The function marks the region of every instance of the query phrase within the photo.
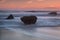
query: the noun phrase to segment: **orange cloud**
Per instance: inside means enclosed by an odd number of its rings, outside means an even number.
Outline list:
[[[32,8],[36,9],[48,7],[53,7],[60,8],[60,0],[1,0],[0,3],[0,8],[5,9],[3,8],[10,9],[34,9]]]

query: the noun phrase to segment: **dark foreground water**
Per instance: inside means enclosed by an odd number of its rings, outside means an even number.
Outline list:
[[[1,38],[0,36],[1,40],[60,40],[60,13],[59,15],[60,12],[58,12],[58,15],[56,16],[52,16],[47,14],[50,12],[33,12],[35,13],[29,12],[18,12],[14,13],[0,13],[0,30]],[[24,25],[20,19],[23,15],[24,16],[27,15],[25,16],[33,15],[37,16],[38,19],[37,20],[36,24],[28,25]],[[15,19],[9,20],[5,19],[11,14],[13,14],[14,18]]]

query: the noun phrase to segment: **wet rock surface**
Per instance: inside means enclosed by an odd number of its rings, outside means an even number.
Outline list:
[[[14,19],[13,15],[11,15],[13,14],[9,15],[6,19]]]
[[[22,18],[21,16],[21,21],[25,24],[35,24],[37,20],[37,17],[35,16],[23,16]]]
[[[50,12],[49,15],[54,16],[58,15],[57,14],[57,12]]]

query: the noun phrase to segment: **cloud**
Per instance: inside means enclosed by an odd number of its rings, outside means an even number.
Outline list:
[[[36,2],[36,3],[40,2],[44,3],[42,2],[58,2],[56,1],[60,2],[60,0],[0,0],[0,3],[13,3],[11,2],[16,3],[20,3],[18,2],[22,3],[26,3],[26,2],[31,3],[34,2],[32,3]]]
[[[0,0],[1,1],[3,0]]]
[[[31,0],[6,0],[6,2],[26,2]]]
[[[22,8],[38,8],[51,7],[60,7],[60,0],[0,0],[0,8],[19,8],[17,9]]]
[[[20,3],[18,2],[23,3],[30,1],[31,0],[0,0],[0,3]]]

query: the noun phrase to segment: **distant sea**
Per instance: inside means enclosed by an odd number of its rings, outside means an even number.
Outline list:
[[[48,14],[51,13],[46,11],[46,12],[41,11],[43,12],[30,12],[23,11],[19,12],[0,12],[0,21],[2,21],[3,25],[10,25],[12,21],[12,26],[13,24],[16,25],[14,24],[19,25],[17,24],[21,23],[20,17],[21,18],[23,16],[28,16],[33,15],[37,16],[38,20],[37,18],[37,24],[34,26],[60,26],[60,12],[57,12],[57,16],[52,16]],[[13,15],[15,19],[11,20],[7,20],[6,18],[11,14]],[[16,22],[16,23],[15,24],[15,22]],[[1,24],[1,23],[0,22],[0,24]]]

